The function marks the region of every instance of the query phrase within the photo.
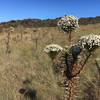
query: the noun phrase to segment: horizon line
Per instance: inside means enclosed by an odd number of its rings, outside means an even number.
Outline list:
[[[3,21],[1,19],[0,24],[3,23],[4,23],[12,21],[18,21],[30,19],[34,19],[43,20],[54,19],[59,18],[64,16],[60,16],[58,17],[54,17],[56,18],[50,17],[52,18],[34,18],[30,17],[24,18],[20,18],[10,19]],[[98,16],[91,16],[93,17],[89,16],[85,16],[83,17],[83,16],[78,18],[78,19],[82,18],[93,18],[100,17],[100,15],[96,15]],[[71,16],[70,14],[69,16]],[[72,14],[72,16],[73,16],[73,15]]]

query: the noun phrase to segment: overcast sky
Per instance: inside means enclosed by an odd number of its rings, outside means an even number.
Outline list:
[[[92,17],[99,16],[100,14],[100,0],[0,0],[0,22],[5,21],[20,19],[35,18],[45,19],[49,18],[53,18],[60,17],[66,15],[73,15],[79,18],[82,17]]]

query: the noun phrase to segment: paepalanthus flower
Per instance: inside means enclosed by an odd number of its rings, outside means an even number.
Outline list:
[[[82,45],[82,48],[84,48],[90,51],[92,51],[99,47],[100,47],[100,35],[88,34],[90,35],[83,36],[79,39],[78,43],[81,47]]]
[[[44,49],[44,53],[45,52],[52,58],[50,59],[54,59],[59,52],[63,50],[64,49],[60,46],[56,44],[49,44],[51,45],[47,45]]]
[[[15,28],[14,27],[10,27],[9,30],[9,31],[14,32]]]
[[[74,16],[65,16],[63,17],[59,20],[57,24],[58,26],[59,27],[64,31],[68,33],[74,30],[79,27],[78,23],[78,19]]]

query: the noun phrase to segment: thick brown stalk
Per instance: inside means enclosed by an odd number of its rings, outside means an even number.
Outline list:
[[[76,84],[75,83],[76,79],[75,78],[71,78],[73,79],[66,81],[65,88],[65,93],[64,100],[74,100],[74,96],[75,94],[74,93],[75,89],[74,88]]]
[[[69,30],[69,41],[71,45],[72,39],[71,30],[70,32]]]

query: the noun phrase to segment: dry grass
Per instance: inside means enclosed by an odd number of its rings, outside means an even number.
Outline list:
[[[12,53],[8,54],[5,53],[6,49],[6,44],[5,42],[7,34],[5,33],[1,33],[0,36],[0,100],[25,100],[25,98],[18,92],[20,88],[25,87],[29,87],[36,90],[37,92],[37,99],[40,100],[61,100],[61,96],[63,96],[63,90],[57,86],[55,78],[51,67],[52,65],[51,61],[47,55],[43,52],[43,48],[48,44],[52,43],[56,43],[62,46],[64,46],[68,44],[68,38],[66,34],[63,34],[63,32],[60,32],[58,28],[54,27],[50,28],[46,27],[48,28],[40,28],[34,30],[38,30],[37,31],[33,31],[34,29],[28,29],[27,32],[24,32],[24,30],[21,30],[22,33],[23,31],[23,38],[21,37],[20,30],[19,33],[17,29],[16,29],[14,33],[11,34],[10,45],[11,52]],[[85,81],[89,81],[91,83],[94,78],[95,80],[95,77],[97,73],[96,67],[93,61],[94,56],[97,57],[97,56],[100,57],[99,49],[93,57],[92,56],[89,62],[88,60],[88,63],[81,74],[82,78],[82,81],[80,78],[81,88],[83,87],[83,91],[86,88],[84,84]],[[80,36],[85,35],[90,33],[99,34],[100,36],[100,24],[96,25],[93,25],[81,26],[79,30],[77,30],[77,32],[73,34],[73,42],[77,40]],[[30,80],[30,83],[24,84],[23,85],[23,81],[26,79],[26,80]],[[37,47],[36,49],[36,41],[35,41],[38,36]],[[85,96],[83,94],[79,94],[81,97],[81,95]],[[80,99],[76,99],[79,100],[83,100],[82,98]],[[85,100],[89,100],[91,99],[87,99]]]

